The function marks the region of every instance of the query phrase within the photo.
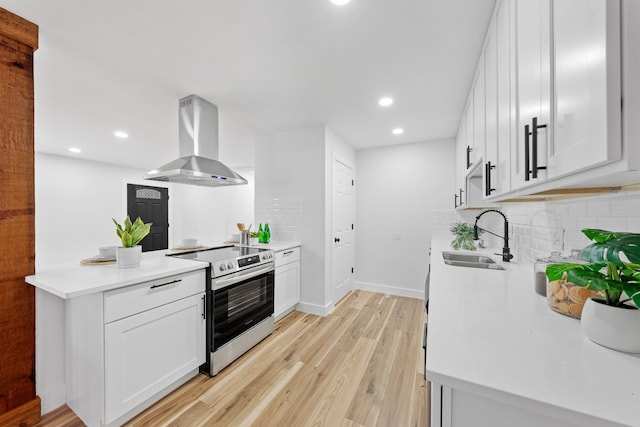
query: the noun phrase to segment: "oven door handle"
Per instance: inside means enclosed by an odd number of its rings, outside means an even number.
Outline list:
[[[269,262],[269,263],[234,273],[218,278],[213,278],[213,284],[214,290],[218,290],[229,286],[234,284],[269,272],[274,270],[274,266],[273,262]]]

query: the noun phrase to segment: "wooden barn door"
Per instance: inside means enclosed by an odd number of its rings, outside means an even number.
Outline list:
[[[34,108],[33,53],[37,47],[38,31],[37,26],[5,10],[0,7],[0,234],[3,244],[0,266],[0,426],[31,425],[40,419],[40,402],[35,393],[35,289],[24,281],[24,276],[35,274],[35,211],[34,188]]]

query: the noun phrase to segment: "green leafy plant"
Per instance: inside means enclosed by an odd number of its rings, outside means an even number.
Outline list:
[[[259,238],[260,233],[258,232],[260,231],[251,231],[250,234],[249,234],[251,238]]]
[[[614,232],[596,229],[583,229],[582,231],[593,243],[582,250],[580,257],[589,264],[562,263],[549,265],[546,270],[549,281],[560,280],[565,274],[567,281],[594,291],[604,291],[605,298],[604,302],[611,306],[620,306],[631,300],[640,308],[640,234],[632,233]],[[628,298],[622,298],[624,293]]]
[[[457,250],[461,249],[472,250],[476,250],[476,247],[474,243],[474,228],[469,224],[462,222],[455,223],[451,223],[450,230],[455,236],[454,240],[451,243],[452,248]],[[479,236],[482,232],[482,230],[479,230]]]
[[[128,248],[130,247],[134,247],[145,237],[149,234],[152,223],[144,223],[139,216],[132,224],[129,215],[124,220],[123,225],[121,225],[114,219],[112,219],[116,226],[116,232],[122,243],[122,247]]]

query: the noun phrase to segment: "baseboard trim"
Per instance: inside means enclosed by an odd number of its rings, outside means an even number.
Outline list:
[[[320,306],[320,305],[302,302],[300,302],[296,305],[295,310],[316,315],[324,317],[328,315],[332,312],[334,308],[334,303],[330,302],[324,306]]]
[[[41,420],[41,403],[40,398],[37,396],[28,402],[5,413],[0,415],[0,426],[25,426],[33,425]]]
[[[397,296],[413,298],[420,299],[424,299],[424,290],[419,290],[393,287],[385,285],[367,282],[359,281],[354,281],[354,288],[367,291],[375,292],[393,295]]]

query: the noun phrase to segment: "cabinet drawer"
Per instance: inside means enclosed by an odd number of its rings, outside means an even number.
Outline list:
[[[300,247],[288,249],[287,250],[281,251],[276,252],[275,266],[276,268],[283,265],[296,261],[300,261]]]
[[[205,270],[201,270],[191,273],[163,278],[105,292],[104,297],[104,324],[182,299],[201,292],[205,292]]]

